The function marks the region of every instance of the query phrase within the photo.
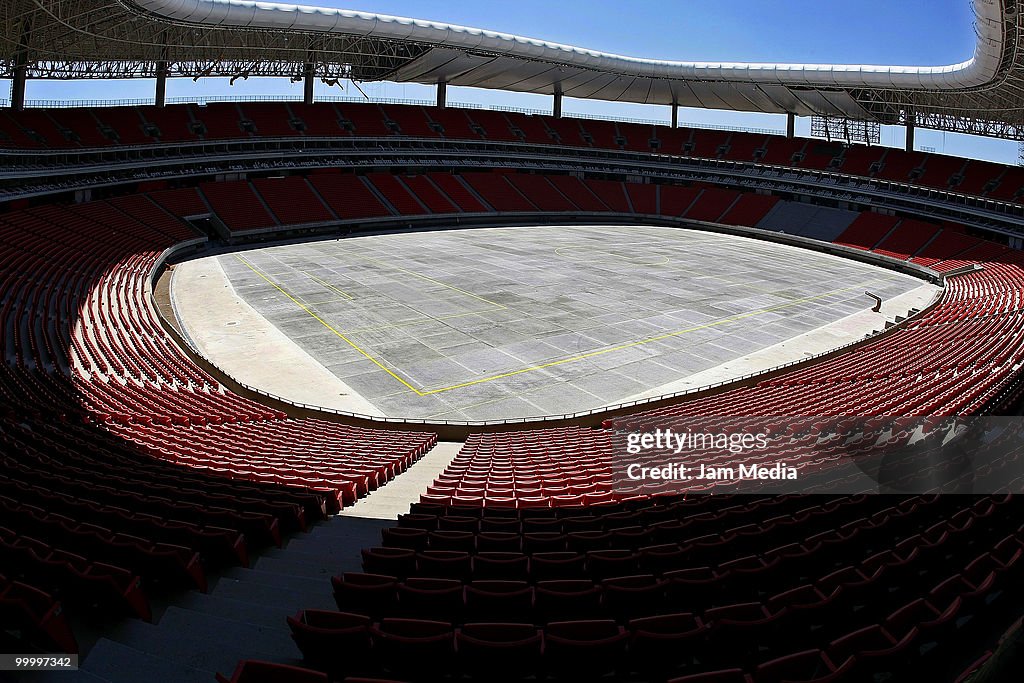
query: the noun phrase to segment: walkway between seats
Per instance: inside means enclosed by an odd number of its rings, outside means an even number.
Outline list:
[[[436,446],[406,471],[382,487],[359,500],[352,506],[343,509],[342,516],[376,519],[397,519],[398,515],[408,513],[410,504],[419,500],[420,494],[426,493],[427,489],[452,461],[461,449],[463,444],[459,442],[438,442]]]

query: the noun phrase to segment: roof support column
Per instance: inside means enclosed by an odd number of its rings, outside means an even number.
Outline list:
[[[10,104],[11,108],[17,111],[22,111],[25,107],[27,76],[27,65],[23,63],[15,65],[11,86],[11,93]]]
[[[671,107],[671,128],[678,128],[678,105],[677,101],[673,100]]]
[[[443,81],[438,81],[437,85],[436,106],[439,108],[446,108],[446,102],[447,82],[442,80]]]
[[[915,143],[915,133],[916,115],[911,111],[906,112],[906,143],[905,150],[908,152],[913,152]]]
[[[155,100],[155,106],[161,108],[166,105],[166,92],[167,80],[169,69],[167,60],[162,60],[157,62],[156,69]]]
[[[787,139],[793,139],[795,136],[795,114],[790,112],[791,113],[787,113],[787,122],[786,135]]]
[[[554,118],[561,118],[562,114],[562,91],[556,91],[553,96],[553,109],[552,114]]]
[[[315,70],[313,62],[306,62],[304,66],[303,75],[303,100],[304,104],[309,105],[313,104],[314,98],[314,78]]]
[[[28,77],[28,65],[29,61],[28,46],[30,22],[26,21],[22,28],[22,33],[18,48],[14,55],[14,60],[11,88],[10,107],[15,110],[20,111],[25,109],[26,95],[26,88]]]

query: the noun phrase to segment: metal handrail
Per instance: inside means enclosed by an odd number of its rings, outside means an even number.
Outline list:
[[[43,99],[27,100],[25,106],[31,108],[119,107],[138,106],[153,106],[156,102],[155,98],[126,98],[122,99]],[[287,102],[302,103],[301,97],[286,95],[211,95],[190,97],[172,97],[165,100],[166,104],[195,104],[202,106],[210,103]],[[363,98],[342,96],[317,96],[316,102],[341,103],[369,103],[423,106],[435,106],[435,102],[430,100],[378,97]],[[490,105],[466,102],[450,102],[445,105],[450,108],[501,111],[537,115],[551,115],[548,110],[499,105]],[[622,117],[580,112],[567,112],[562,115],[571,118],[667,126],[670,122],[663,120]],[[735,126],[689,122],[683,122],[682,127],[773,135],[783,135],[785,130],[743,126]],[[0,107],[9,107],[9,100],[0,99]]]

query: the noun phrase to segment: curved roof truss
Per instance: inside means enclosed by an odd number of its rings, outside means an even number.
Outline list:
[[[614,101],[677,105],[740,111],[842,117],[896,125],[912,119],[924,127],[1024,139],[1024,0],[974,0],[976,41],[974,56],[959,64],[936,66],[821,65],[684,62],[629,57],[474,28],[359,12],[243,0],[10,0],[0,4],[0,75],[10,75],[22,64],[30,77],[57,78],[154,77],[162,67],[172,76],[286,76],[298,79],[306,72],[330,82],[342,79],[449,84]]]

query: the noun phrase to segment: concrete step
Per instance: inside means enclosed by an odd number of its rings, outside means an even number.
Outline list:
[[[322,539],[325,543],[342,541],[349,542],[355,542],[370,539],[372,545],[379,541],[381,529],[394,525],[394,519],[379,519],[342,515],[338,515],[325,522],[319,523],[308,532],[293,535],[291,542],[300,541],[308,541],[312,539]],[[404,511],[408,513],[408,505]]]
[[[280,629],[287,629],[285,618],[295,613],[282,610],[279,606],[263,604],[245,600],[239,600],[217,595],[210,595],[192,594],[179,601],[175,606],[182,609],[225,618],[250,624],[259,625]]]
[[[316,558],[326,561],[342,562],[354,558],[358,559],[360,555],[360,548],[380,545],[381,539],[380,531],[371,538],[368,534],[365,538],[370,542],[357,548],[343,537],[338,539],[321,537],[311,538],[297,538],[288,543],[284,548],[273,548],[260,553],[259,557],[283,557],[296,556],[312,560]]]
[[[360,557],[359,551],[341,543],[323,543],[321,539],[317,539],[317,542],[303,541],[294,543],[280,549],[276,548],[261,553],[259,558],[267,557],[299,560],[314,564],[322,564],[326,566],[333,564],[349,562]]]
[[[109,680],[80,668],[75,671],[18,672],[17,677],[12,673],[0,673],[0,682],[5,683],[11,682],[24,683],[110,683]],[[83,663],[80,658],[80,667]]]
[[[211,683],[214,679],[214,671],[187,665],[178,660],[159,655],[147,654],[133,647],[104,638],[97,642],[81,669],[100,680],[112,683],[137,683],[141,681],[164,681],[178,683]]]
[[[218,597],[272,607],[280,610],[282,619],[304,608],[329,609],[337,609],[329,583],[321,582],[321,588],[315,591],[291,590],[266,584],[242,582],[228,583],[221,582],[214,594]]]
[[[287,571],[280,568],[282,562],[290,563],[295,566],[297,575],[315,578],[321,576],[337,575],[346,572],[353,572],[362,571],[362,561],[359,555],[348,555],[333,557],[317,557],[310,554],[283,552],[261,556],[260,561],[254,562],[251,568],[257,570],[276,572]]]
[[[253,566],[254,570],[284,574],[294,577],[303,577],[323,580],[326,584],[332,575],[341,573],[332,565],[325,566],[323,562],[313,562],[300,557],[290,557],[261,557]]]
[[[146,654],[168,660],[181,666],[203,671],[230,674],[240,659],[262,659],[298,665],[301,654],[288,635],[287,629],[246,623],[208,614],[170,607],[157,629],[126,629],[118,634],[117,641]],[[177,680],[173,678],[151,677],[146,680]]]
[[[325,589],[324,583],[320,579],[301,576],[294,576],[253,568],[241,568],[237,567],[227,570],[218,582],[217,589],[223,585],[240,582],[267,585],[288,590],[305,591],[329,591],[329,587]]]

